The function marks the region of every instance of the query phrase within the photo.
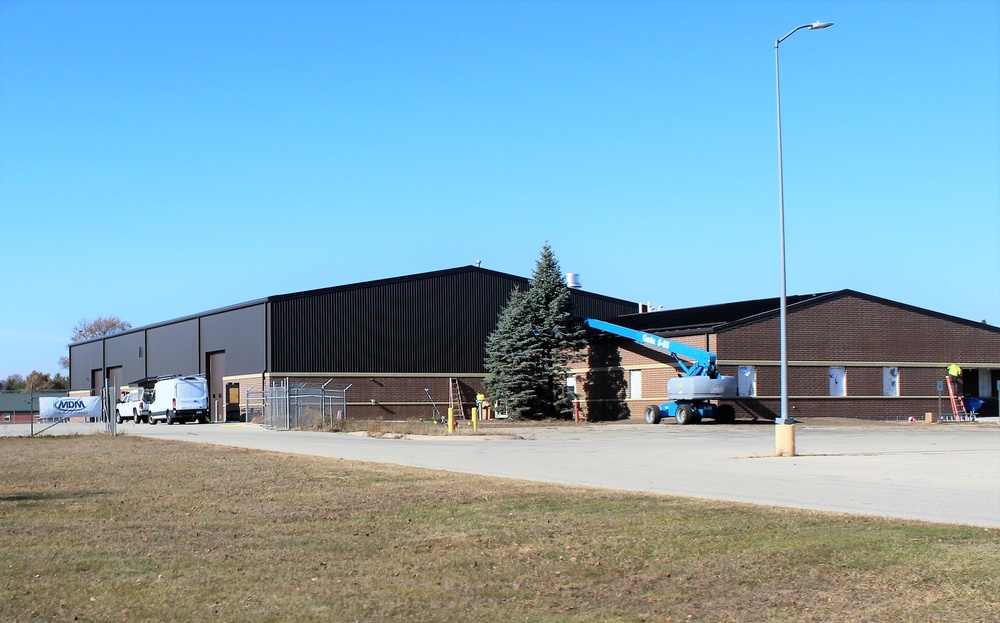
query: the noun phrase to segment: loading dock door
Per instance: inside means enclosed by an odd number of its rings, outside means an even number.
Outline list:
[[[225,351],[219,351],[207,354],[207,373],[209,384],[209,390],[211,419],[216,422],[224,420],[224,408],[225,404],[224,387],[223,379],[225,375]]]

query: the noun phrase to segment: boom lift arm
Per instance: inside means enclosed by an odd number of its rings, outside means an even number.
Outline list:
[[[735,420],[735,410],[732,405],[716,405],[711,400],[730,399],[738,396],[737,378],[720,374],[717,367],[715,354],[673,340],[595,319],[585,318],[582,324],[595,329],[632,340],[638,344],[663,351],[674,358],[685,375],[667,380],[667,397],[672,401],[657,405],[649,405],[644,412],[646,421],[653,424],[659,423],[662,417],[674,417],[679,425],[695,422],[704,417],[713,418],[718,421],[729,422]]]
[[[638,344],[661,350],[672,356],[677,362],[686,376],[707,376],[713,378],[718,377],[718,371],[716,365],[716,355],[708,351],[704,351],[688,345],[659,336],[631,329],[600,320],[586,318],[582,322],[587,326],[633,340]]]

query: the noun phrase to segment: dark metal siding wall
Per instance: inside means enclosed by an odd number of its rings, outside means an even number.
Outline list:
[[[197,318],[152,328],[146,330],[147,337],[148,361],[147,370],[149,376],[158,376],[172,374],[194,374],[202,371],[199,359],[199,343],[198,320]]]
[[[204,362],[207,353],[225,351],[225,375],[231,375],[262,373],[266,364],[265,351],[265,315],[266,305],[262,304],[236,309],[201,317],[201,361]]]
[[[269,361],[268,373],[316,372],[482,374],[485,342],[514,287],[528,288],[527,279],[471,267],[271,298],[242,306],[198,315],[71,347],[71,378],[73,389],[89,389],[92,370],[121,366],[127,384],[146,376],[205,372],[208,353],[225,351],[225,375],[260,374]],[[637,311],[637,304],[580,291],[572,292],[578,315],[607,319]],[[144,348],[142,361],[138,357],[140,347]]]
[[[272,372],[436,373],[482,373],[486,339],[495,327],[498,316],[514,287],[527,288],[527,280],[483,270],[471,269],[415,278],[365,284],[354,287],[272,299]],[[634,303],[573,291],[578,313],[607,318],[637,311]]]
[[[146,371],[145,332],[139,330],[138,332],[116,335],[105,339],[106,361],[108,367],[122,367],[122,382],[127,385],[147,376]]]
[[[76,390],[89,390],[91,382],[91,371],[97,369],[104,369],[104,345],[103,341],[92,342],[74,345],[70,346],[70,353],[71,363],[70,367],[71,389]]]

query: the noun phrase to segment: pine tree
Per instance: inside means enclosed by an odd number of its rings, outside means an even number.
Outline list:
[[[526,297],[528,306],[536,316],[536,337],[541,358],[542,377],[538,379],[539,385],[541,417],[570,417],[572,413],[572,397],[567,395],[565,381],[569,368],[568,364],[585,345],[584,328],[576,318],[572,298],[559,265],[552,252],[550,245],[546,242],[537,261]]]
[[[499,318],[497,327],[487,340],[485,366],[488,373],[484,381],[487,391],[508,413],[516,417],[531,412],[536,402],[533,388],[537,365],[539,359],[533,351],[535,339],[531,314],[525,303],[525,295],[519,289],[515,289]]]
[[[488,337],[486,367],[488,373],[485,382],[488,391],[495,401],[505,406],[510,416],[536,418],[567,417],[572,416],[572,397],[567,395],[565,385],[569,361],[584,345],[584,329],[575,318],[571,296],[550,246],[546,243],[536,264],[527,293],[515,290],[500,316],[496,330]]]

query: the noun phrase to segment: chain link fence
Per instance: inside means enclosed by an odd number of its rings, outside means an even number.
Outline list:
[[[266,428],[277,430],[321,429],[331,427],[338,421],[347,420],[346,389],[330,389],[325,386],[312,386],[305,384],[290,388],[288,378],[281,381],[272,381],[271,385],[261,390],[247,390],[246,399],[247,421],[258,421]]]

